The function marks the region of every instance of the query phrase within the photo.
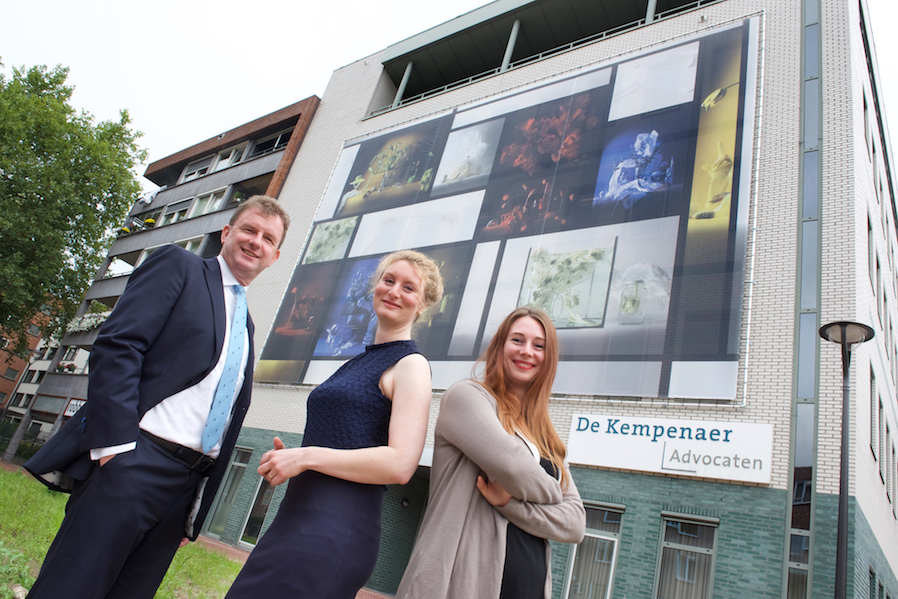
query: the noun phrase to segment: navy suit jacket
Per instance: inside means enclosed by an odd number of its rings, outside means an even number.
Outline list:
[[[88,477],[93,466],[89,456],[89,450],[138,441],[140,418],[160,401],[200,382],[217,363],[225,340],[226,313],[220,265],[215,258],[205,260],[175,245],[158,248],[131,276],[125,291],[101,329],[90,355],[88,402],[24,465],[28,471],[53,489],[69,491]],[[196,538],[227,468],[239,431],[250,402],[254,357],[252,320],[247,318],[250,346],[244,381],[234,406],[230,425],[223,440],[220,455],[200,486],[199,510],[193,523],[185,523],[185,536]]]

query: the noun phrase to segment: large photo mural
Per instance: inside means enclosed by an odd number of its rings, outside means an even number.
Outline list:
[[[740,355],[745,349],[741,336],[757,68],[757,21],[747,21],[636,55],[609,66],[556,79],[418,123],[345,144],[257,366],[256,381],[317,384],[371,342],[378,323],[371,304],[371,275],[383,254],[412,247],[436,259],[445,280],[445,298],[425,314],[414,333],[420,349],[431,362],[435,389],[467,376],[505,314],[524,304],[546,310],[558,329],[562,355],[554,392],[587,395],[735,399]]]

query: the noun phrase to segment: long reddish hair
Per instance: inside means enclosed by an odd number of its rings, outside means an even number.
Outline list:
[[[483,375],[476,380],[497,400],[498,416],[503,428],[512,435],[517,429],[536,445],[541,456],[550,460],[562,477],[562,484],[566,489],[567,481],[563,466],[566,450],[551,421],[548,410],[549,399],[556,372],[559,353],[556,331],[551,319],[540,310],[523,307],[512,311],[503,321],[478,361],[484,363]],[[540,323],[545,333],[544,361],[522,400],[508,387],[504,363],[504,347],[514,322],[523,317],[530,317]]]

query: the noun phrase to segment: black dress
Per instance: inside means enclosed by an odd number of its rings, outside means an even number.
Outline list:
[[[376,562],[380,541],[381,509],[386,486],[354,483],[308,470],[290,480],[286,495],[273,522],[254,549],[227,595],[231,599],[352,599],[370,577]],[[408,354],[419,353],[414,341],[398,341],[365,347],[366,351],[350,360],[309,395],[307,411],[307,422],[302,445],[349,449],[386,445],[392,402],[380,392],[379,383],[382,373]]]
[[[527,533],[509,521],[507,529],[505,565],[499,599],[544,599],[547,572],[546,540]],[[539,464],[552,476],[558,478],[557,471],[552,462],[542,457]]]

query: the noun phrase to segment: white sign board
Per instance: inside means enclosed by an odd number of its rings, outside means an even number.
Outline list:
[[[773,436],[773,426],[769,424],[664,419],[629,416],[590,414],[574,414],[570,431],[567,457],[570,463],[576,464],[728,480],[761,483],[770,483]]]
[[[71,417],[86,403],[85,400],[72,399],[68,404],[64,412],[64,417]]]

